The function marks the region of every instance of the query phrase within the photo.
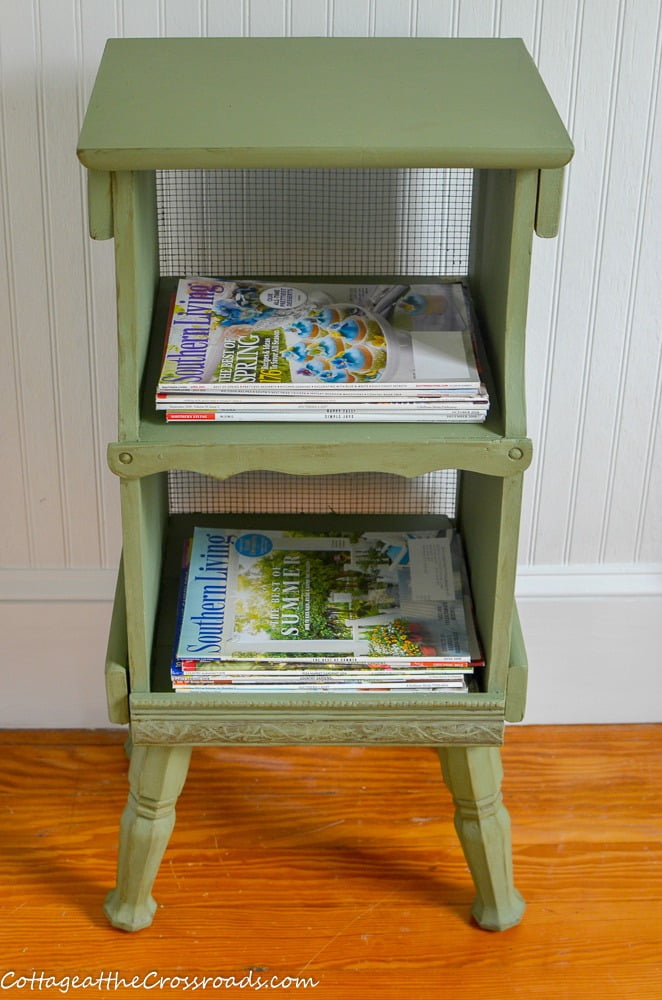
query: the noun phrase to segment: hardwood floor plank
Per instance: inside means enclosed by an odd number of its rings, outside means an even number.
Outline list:
[[[320,985],[295,992],[328,1000],[358,997],[477,998],[630,998],[660,1000],[662,991],[662,833],[658,798],[662,779],[662,726],[510,728],[504,753],[504,795],[512,818],[516,883],[529,904],[521,925],[500,935],[478,930],[469,919],[474,890],[453,829],[451,805],[434,751],[423,748],[205,748],[194,752],[189,778],[179,803],[177,824],[154,888],[159,907],[153,926],[133,935],[108,926],[100,906],[114,879],[119,817],[128,793],[121,733],[2,733],[4,764],[0,777],[0,973],[96,976],[103,970],[127,976],[248,976],[312,976]],[[118,995],[152,995],[155,989],[121,990]]]

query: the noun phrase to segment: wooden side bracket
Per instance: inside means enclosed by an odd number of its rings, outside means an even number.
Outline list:
[[[537,236],[545,238],[553,238],[558,235],[560,218],[563,199],[564,177],[564,168],[539,170],[538,179],[538,188],[535,223],[535,229]]]
[[[87,170],[87,177],[88,215],[90,236],[96,240],[105,240],[112,239],[114,235],[111,172],[105,171]]]

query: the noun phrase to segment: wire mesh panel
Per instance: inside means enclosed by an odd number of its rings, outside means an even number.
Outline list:
[[[461,169],[348,169],[164,171],[157,174],[162,275],[200,275],[244,277],[314,275],[428,275],[463,276],[467,274],[473,171]]]
[[[453,470],[442,470],[410,479],[392,474],[374,472],[300,476],[264,471],[247,472],[221,480],[182,470],[177,470],[169,474],[169,504],[171,513],[201,512],[208,513],[250,513],[365,514],[441,514],[454,515],[457,473]]]
[[[271,276],[396,276],[403,275],[463,277],[468,271],[473,174],[469,169],[294,169],[158,171],[157,190],[161,273],[165,276],[192,275],[265,278]],[[246,473],[221,481],[184,471],[169,474],[170,508],[172,512],[248,513],[267,512],[344,513],[455,513],[457,473],[445,470],[410,479],[378,472],[327,476],[293,476],[262,471]]]

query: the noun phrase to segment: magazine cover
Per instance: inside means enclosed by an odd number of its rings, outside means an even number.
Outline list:
[[[374,387],[386,392],[419,386],[480,388],[481,384],[476,365],[463,290],[460,283],[408,285],[285,285],[196,277],[179,280],[170,318],[157,393],[266,393],[322,389],[346,390]]]
[[[456,547],[460,540],[452,533],[316,533],[196,528],[193,535],[180,628],[173,669],[177,673],[193,670],[225,670],[232,666],[247,670],[281,669],[293,664],[300,670],[325,664],[334,669],[362,664],[431,666],[471,665],[473,651],[467,630],[461,568]]]

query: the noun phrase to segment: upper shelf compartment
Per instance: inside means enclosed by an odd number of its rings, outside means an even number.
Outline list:
[[[361,471],[395,471],[411,476],[441,468],[460,468],[507,477],[523,471],[531,460],[531,443],[525,438],[504,439],[498,396],[488,369],[483,372],[491,392],[490,410],[485,424],[451,423],[332,422],[286,423],[269,419],[245,423],[165,423],[164,414],[155,410],[156,383],[163,359],[163,346],[171,296],[177,279],[162,279],[157,294],[142,389],[140,418],[137,433],[109,447],[111,469],[124,478],[135,478],[156,472],[180,468],[223,477],[255,468],[298,474],[304,469],[310,473]]]
[[[152,450],[162,464],[174,461],[180,440],[189,459],[209,444],[236,444],[256,456],[265,437],[265,428],[164,428],[139,402],[149,345],[154,297],[162,277],[197,274],[216,276],[410,274],[466,277],[479,317],[494,382],[493,409],[484,428],[402,427],[289,428],[283,440],[305,444],[309,461],[338,457],[353,440],[372,462],[394,461],[438,444],[437,461],[459,467],[459,452],[466,446],[465,467],[474,468],[488,455],[488,473],[510,475],[526,434],[524,388],[524,341],[532,233],[553,233],[561,197],[561,175],[573,146],[528,52],[520,39],[163,38],[110,40],[106,46],[79,141],[78,156],[89,169],[90,227],[95,238],[115,237],[118,298],[119,376],[119,442]],[[348,223],[325,225],[324,198],[313,197],[313,175],[330,177],[325,196],[352,188],[342,200],[352,214]],[[445,176],[429,181],[434,200],[412,186],[432,174]],[[301,173],[306,194],[302,200],[289,183]],[[140,476],[137,452],[122,473]],[[423,267],[417,261],[421,244],[427,248]],[[235,195],[225,196],[231,180]]]
[[[211,168],[310,167],[446,167],[555,169],[570,160],[573,146],[532,60],[521,39],[283,38],[161,38],[157,39],[111,39],[107,43],[79,141],[78,154],[85,167],[98,171]]]

